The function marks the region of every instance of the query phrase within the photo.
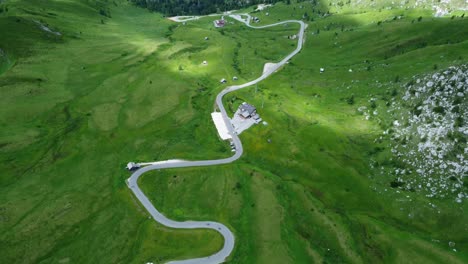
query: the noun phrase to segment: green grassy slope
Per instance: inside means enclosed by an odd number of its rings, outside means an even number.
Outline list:
[[[164,171],[150,174],[142,179],[147,191],[157,190],[150,196],[159,208],[167,214],[179,219],[188,216],[195,219],[205,219],[213,214],[231,224],[239,240],[232,263],[382,263],[440,263],[444,262],[463,263],[467,261],[465,233],[467,229],[466,205],[455,204],[453,199],[426,199],[423,194],[395,191],[389,187],[393,177],[380,178],[369,165],[369,160],[378,159],[382,162],[389,159],[388,141],[375,144],[374,140],[393,119],[385,114],[387,109],[386,104],[395,88],[401,95],[400,84],[410,80],[413,75],[433,72],[435,64],[439,69],[467,62],[466,20],[456,19],[431,18],[428,11],[395,10],[363,14],[334,15],[309,24],[305,49],[280,72],[260,84],[256,94],[254,88],[226,97],[226,103],[247,101],[263,108],[258,111],[269,124],[255,127],[242,135],[246,156],[235,165],[219,168]],[[376,109],[381,115],[368,121],[356,109],[361,106],[371,107],[370,98],[377,98]],[[289,19],[283,13],[288,7],[279,5],[267,10],[270,18]],[[448,244],[455,241],[457,253]],[[355,100],[352,106],[347,101],[352,95]],[[414,21],[421,15],[425,16],[421,22]],[[404,19],[392,19],[404,13]],[[208,199],[193,202],[200,196]],[[325,68],[325,73],[319,74],[320,67]],[[431,208],[428,204],[435,204],[437,209]]]
[[[9,58],[18,58],[15,66],[3,64],[0,85],[2,92],[0,119],[3,128],[0,135],[2,168],[1,181],[1,251],[4,261],[13,262],[135,262],[202,256],[214,252],[222,245],[221,238],[215,233],[204,231],[175,231],[164,228],[146,218],[147,214],[127,190],[123,180],[130,175],[122,168],[128,160],[149,161],[176,157],[196,159],[227,156],[228,146],[217,139],[215,128],[207,117],[212,110],[212,94],[218,89],[218,79],[238,75],[239,82],[261,72],[259,65],[270,59],[276,59],[294,48],[286,36],[297,29],[293,27],[264,30],[270,45],[278,54],[264,50],[264,43],[252,42],[245,36],[262,39],[238,24],[222,33],[213,29],[211,20],[201,21],[199,25],[182,27],[157,15],[121,2],[111,4],[82,1],[51,2],[41,1],[31,4],[24,1],[10,1],[1,5],[9,8],[0,17],[2,36],[0,47]],[[245,59],[237,68],[233,67],[235,50],[246,50],[248,46],[258,50],[259,56]],[[111,18],[98,14],[104,8]],[[201,60],[208,60],[208,67],[202,67]],[[41,26],[46,26],[59,35],[44,30]],[[194,47],[199,53],[192,55]],[[209,41],[204,40],[205,35],[210,37]]]
[[[159,46],[170,41],[164,37],[170,23],[158,16],[122,3],[112,7],[112,20],[101,16],[95,6],[84,1],[53,2],[45,1],[30,3],[18,1],[7,3],[10,11],[0,17],[1,38],[0,43],[2,50],[18,59],[15,67],[0,76],[1,102],[1,176],[1,250],[2,260],[9,263],[68,262],[93,263],[114,262],[141,262],[153,259],[171,259],[185,255],[206,254],[213,252],[221,246],[222,241],[218,233],[202,231],[173,231],[162,227],[147,218],[147,214],[127,190],[123,180],[129,175],[123,169],[125,162],[135,159],[150,160],[161,158],[166,149],[175,152],[186,144],[177,142],[188,142],[196,122],[190,118],[195,114],[189,102],[194,82],[158,64],[155,52]],[[40,29],[33,19],[45,23],[63,34],[58,38]],[[209,126],[203,126],[198,132],[216,137],[215,130]],[[224,146],[214,140],[207,144],[215,150]],[[169,115],[175,108],[179,110],[178,120]],[[162,132],[161,127],[173,128]],[[178,133],[187,135],[178,138]],[[173,138],[163,134],[173,134]],[[178,125],[187,127],[181,130]]]
[[[154,223],[123,182],[129,175],[123,168],[126,162],[160,160],[171,158],[200,159],[225,157],[230,154],[228,145],[220,141],[209,116],[216,93],[222,89],[218,79],[239,76],[239,83],[259,76],[263,62],[278,60],[294,48],[286,36],[298,29],[292,26],[253,31],[235,23],[222,30],[213,29],[211,18],[185,24],[174,23],[122,1],[7,1],[8,11],[0,14],[0,48],[11,61],[0,66],[0,124],[0,227],[0,254],[6,263],[127,263],[156,262],[207,255],[222,247],[221,237],[214,232],[170,230]],[[468,261],[466,204],[454,204],[452,199],[429,200],[419,193],[389,191],[391,179],[379,177],[369,166],[370,160],[386,161],[389,157],[388,142],[379,143],[385,151],[376,151],[374,140],[392,119],[384,114],[368,121],[355,110],[360,106],[370,107],[369,98],[378,98],[376,110],[385,114],[385,104],[394,88],[401,92],[395,77],[402,83],[414,75],[433,71],[436,63],[438,68],[467,62],[467,19],[431,18],[429,11],[397,10],[336,14],[309,22],[305,49],[283,69],[254,89],[243,90],[225,99],[237,103],[245,100],[256,105],[267,126],[258,125],[241,135],[246,155],[236,164],[210,168],[180,169],[148,173],[142,179],[142,187],[163,213],[178,220],[193,219],[220,221],[230,227],[236,235],[236,246],[231,263],[364,263],[375,262],[398,263],[463,263]],[[288,6],[280,4],[260,14],[263,24],[302,16],[301,2]],[[61,35],[41,30],[41,24]],[[455,241],[457,253],[448,244]],[[427,206],[429,202],[437,204],[437,209]],[[346,103],[352,95],[355,105]],[[98,14],[102,8],[109,17]],[[392,20],[403,13],[404,18]]]

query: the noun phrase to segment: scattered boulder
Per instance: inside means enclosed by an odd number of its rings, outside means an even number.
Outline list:
[[[468,99],[465,95],[468,91],[468,65],[461,65],[452,67],[430,75],[415,77],[401,88],[406,90],[401,97],[401,101],[393,101],[388,111],[394,117],[391,128],[383,132],[383,136],[389,139],[391,143],[391,151],[396,164],[388,175],[398,175],[398,181],[406,183],[397,188],[426,192],[426,197],[453,197],[455,202],[462,203],[468,196],[463,186],[468,174],[468,160],[465,155],[468,151],[468,123],[465,116],[468,111]]]

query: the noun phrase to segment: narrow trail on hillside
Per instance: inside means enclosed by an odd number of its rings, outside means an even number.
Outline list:
[[[211,229],[216,231],[222,235],[224,239],[224,244],[222,249],[214,254],[206,257],[168,262],[174,264],[201,264],[222,263],[233,252],[235,241],[234,234],[224,225],[220,223],[209,221],[188,221],[180,222],[169,219],[159,212],[141,190],[137,183],[140,176],[149,171],[162,169],[210,166],[232,163],[243,155],[243,149],[242,144],[232,125],[222,102],[223,97],[227,94],[234,91],[251,86],[265,79],[276,71],[285,64],[302,49],[306,25],[303,21],[295,20],[288,20],[268,25],[255,27],[250,25],[251,16],[247,14],[231,14],[230,17],[239,21],[251,28],[258,29],[277,26],[278,25],[290,23],[296,23],[300,24],[300,29],[298,35],[298,43],[296,49],[279,62],[271,65],[256,79],[241,85],[230,86],[221,91],[216,98],[216,105],[221,113],[226,126],[232,138],[236,151],[234,155],[225,159],[196,161],[176,160],[155,162],[148,166],[136,170],[127,180],[127,184],[137,198],[155,220],[161,224],[170,228],[183,229]],[[181,19],[176,17],[170,19],[177,22],[182,22],[199,19],[201,17],[192,17]]]

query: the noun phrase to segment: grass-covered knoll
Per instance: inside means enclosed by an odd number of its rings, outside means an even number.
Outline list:
[[[157,262],[207,255],[221,248],[221,238],[214,232],[170,230],[154,223],[123,182],[129,175],[122,169],[126,162],[160,160],[172,158],[201,159],[225,157],[231,154],[228,145],[219,141],[210,117],[216,93],[222,89],[218,79],[238,76],[242,82],[258,75],[264,62],[280,58],[293,49],[292,42],[285,37],[298,29],[292,26],[258,30],[244,28],[240,23],[230,24],[222,30],[212,28],[212,18],[177,25],[145,10],[136,8],[124,2],[69,1],[2,1],[9,10],[0,14],[0,49],[16,63],[0,75],[0,122],[3,128],[0,132],[0,254],[5,263],[50,263]],[[387,103],[394,94],[402,95],[401,85],[417,74],[425,74],[457,64],[466,63],[466,19],[432,18],[428,11],[398,9],[345,15],[317,16],[309,23],[305,48],[280,71],[254,88],[229,95],[226,100],[247,101],[256,105],[267,126],[259,125],[241,134],[246,155],[234,164],[216,167],[171,170],[149,173],[142,178],[142,187],[163,213],[178,220],[193,219],[220,221],[230,227],[237,237],[231,263],[402,263],[463,263],[467,262],[466,203],[457,204],[451,199],[428,199],[418,192],[392,190],[391,183],[395,178],[378,176],[370,165],[375,161],[391,169],[390,141],[373,142],[395,120],[386,114]],[[298,3],[274,6],[260,23],[302,17]],[[368,118],[357,110],[361,105],[379,113]],[[44,25],[59,36],[45,30]]]

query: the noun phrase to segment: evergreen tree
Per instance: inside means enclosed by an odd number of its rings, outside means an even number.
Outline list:
[[[213,13],[222,12],[229,10],[244,8],[250,5],[255,5],[265,3],[265,0],[239,0],[235,1],[215,0],[129,0],[140,7],[147,8],[152,11],[157,11],[169,16],[184,15],[204,15]],[[280,0],[269,0],[267,2],[273,4]]]

